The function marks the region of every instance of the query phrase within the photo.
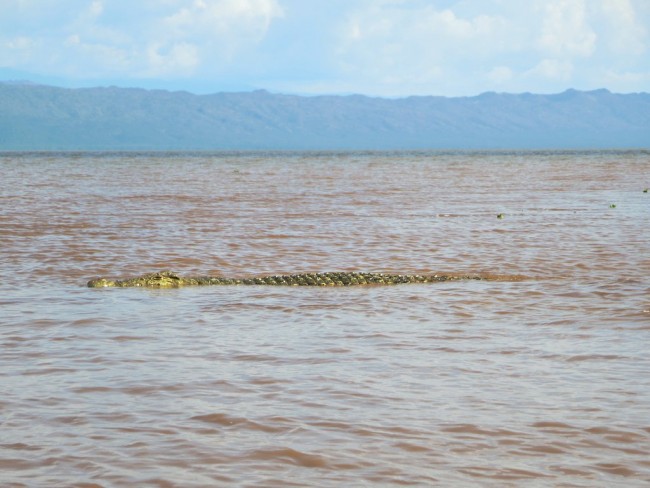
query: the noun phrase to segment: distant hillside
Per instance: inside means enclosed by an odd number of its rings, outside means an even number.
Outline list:
[[[306,97],[274,94],[263,91],[204,95],[156,90],[113,88],[67,89],[23,83],[0,83],[0,150],[117,150],[144,149],[161,150],[184,149],[310,149],[539,148],[605,148],[650,147],[650,94],[613,94],[606,90],[583,92],[572,90],[553,95],[487,93],[474,97],[412,97],[400,99],[373,98],[359,95]]]

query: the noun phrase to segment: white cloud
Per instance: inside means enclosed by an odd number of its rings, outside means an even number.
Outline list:
[[[74,80],[89,78],[132,85],[147,84],[149,79],[177,80],[213,88],[223,79],[226,84],[298,92],[355,92],[392,96],[419,94],[469,95],[487,91],[551,91],[569,88],[590,89],[604,86],[612,90],[650,91],[650,0],[368,0],[0,0],[0,66]]]
[[[60,2],[64,8],[57,8],[59,3],[48,0],[20,0],[20,8],[9,13],[26,25],[33,23],[34,39],[30,46],[41,70],[46,69],[58,75],[77,77],[125,76],[136,77],[171,76],[186,77],[202,71],[207,74],[217,69],[224,69],[243,51],[253,49],[264,39],[273,20],[283,15],[278,0],[148,0],[135,4],[125,0],[71,0]],[[0,49],[4,44],[5,50],[16,49],[24,35],[4,40],[0,34]],[[18,67],[20,60],[0,51],[0,62]],[[6,5],[0,4],[1,16]],[[42,14],[49,9],[49,18]],[[129,18],[125,18],[125,12],[130,12]],[[3,23],[0,19],[0,32]]]
[[[636,56],[644,54],[647,49],[648,37],[648,33],[646,29],[640,21],[639,14],[630,0],[602,0],[602,6],[605,17],[611,26],[613,35],[610,35],[607,41],[608,47],[613,51],[619,55],[630,56]]]
[[[30,37],[24,36],[20,36],[10,39],[7,43],[7,47],[10,49],[23,51],[31,49],[34,45],[34,41]]]
[[[242,38],[248,38],[252,36],[255,41],[261,40],[265,34],[273,18],[281,16],[282,10],[275,0],[195,0],[162,20],[162,24],[176,37],[191,37],[198,34],[216,38],[239,31]]]
[[[4,39],[0,38],[0,67],[9,66],[16,66],[20,67],[30,62],[33,56],[34,50],[38,49],[37,41],[30,37],[21,35]]]
[[[540,77],[555,81],[566,81],[570,79],[574,69],[572,62],[553,59],[543,59],[533,68],[525,73],[524,74],[525,77],[534,78]]]
[[[570,87],[588,89],[602,86],[606,70],[624,58],[629,61],[623,68],[646,72],[650,66],[640,61],[647,49],[647,30],[650,26],[650,4],[645,0],[533,0],[527,3],[516,0],[448,1],[445,8],[438,8],[430,2],[416,0],[360,2],[346,17],[337,54],[339,59],[342,79],[355,79],[373,93],[399,94],[420,93],[470,94],[488,90],[517,91],[564,89]],[[637,69],[640,62],[648,68]]]
[[[174,74],[185,74],[189,76],[196,68],[200,61],[198,48],[194,45],[189,43],[181,42],[172,45],[168,50],[158,44],[151,44],[147,50],[147,69],[142,72],[142,76],[147,77],[153,77]]]
[[[90,5],[89,10],[89,14],[93,17],[98,17],[102,14],[103,10],[103,5],[102,1],[98,0],[94,0]]]
[[[502,52],[511,49],[506,41],[510,27],[508,22],[503,16],[481,14],[463,17],[448,9],[438,10],[426,3],[416,8],[406,2],[377,2],[365,8],[350,12],[341,31],[341,41],[338,48],[339,65],[345,75],[363,79],[366,87],[374,83],[374,91],[402,92],[406,89],[413,93],[430,92],[433,86],[442,86],[452,79],[454,72],[474,65],[476,69],[496,52]]]
[[[499,66],[495,67],[487,73],[487,78],[496,84],[500,85],[509,81],[513,79],[514,74],[512,69],[506,66]]]
[[[547,54],[554,56],[570,57],[579,56],[587,57],[593,54],[597,37],[586,20],[586,13],[585,0],[545,0],[543,10],[544,14],[542,32],[538,42],[540,49]]]
[[[182,41],[193,42],[201,46],[202,56],[209,58],[217,57],[230,60],[239,50],[256,44],[263,40],[273,19],[281,17],[283,12],[276,0],[195,0],[187,3],[176,11],[157,22],[155,34],[159,42]]]
[[[650,83],[650,71],[644,72],[618,72],[608,71],[606,74],[607,81],[612,82],[619,84],[628,84],[633,86],[641,83],[645,84]]]

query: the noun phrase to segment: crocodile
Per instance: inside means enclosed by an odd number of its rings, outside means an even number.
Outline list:
[[[185,286],[243,285],[301,286],[344,286],[367,285],[391,285],[407,283],[423,283],[440,282],[456,280],[483,280],[500,278],[477,275],[433,274],[395,274],[352,272],[333,272],[271,275],[243,278],[236,278],[217,276],[182,276],[172,271],[161,271],[142,275],[137,277],[113,280],[104,278],[93,279],[87,282],[87,286],[92,288],[117,287],[175,288]]]

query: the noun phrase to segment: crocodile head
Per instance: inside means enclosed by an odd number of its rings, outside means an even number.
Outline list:
[[[108,280],[103,278],[98,279],[90,280],[87,284],[88,287],[95,288],[108,287],[112,287],[116,286],[115,281]]]

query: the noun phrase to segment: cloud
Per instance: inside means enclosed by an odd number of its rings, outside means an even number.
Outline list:
[[[514,74],[512,69],[506,66],[498,66],[490,70],[487,74],[487,78],[494,82],[496,84],[502,84],[512,80]]]
[[[629,84],[635,85],[641,83],[647,84],[650,83],[650,71],[644,72],[618,72],[608,71],[606,74],[606,80],[610,82]]]
[[[562,61],[554,59],[544,59],[530,70],[524,73],[523,77],[534,78],[543,78],[553,80],[566,81],[570,79],[574,69],[574,67],[572,63],[568,61]]]
[[[167,75],[191,74],[197,67],[200,61],[199,49],[194,44],[183,42],[178,42],[168,46],[164,46],[160,44],[152,43],[148,46],[147,53],[147,60],[146,69],[142,71],[142,76],[149,77],[153,77]]]
[[[613,90],[650,91],[647,74],[650,70],[650,4],[649,0],[393,0],[177,0],[0,0],[0,66],[73,80],[95,80],[95,84],[121,80],[121,84],[142,85],[157,80],[182,81],[189,90],[196,82],[210,89],[222,83],[304,93],[359,92],[374,95],[398,96],[416,94],[468,95],[488,91],[551,91],[569,88],[590,89],[605,86]]]
[[[14,38],[7,41],[6,46],[10,49],[18,51],[28,51],[34,47],[34,42],[31,38],[24,36],[19,36]]]
[[[76,77],[126,76],[135,77],[169,76],[176,77],[190,76],[201,71],[208,73],[225,68],[240,52],[253,48],[263,40],[273,20],[283,15],[277,0],[167,0],[161,1],[145,0],[136,4],[122,0],[107,2],[100,0],[78,0],[63,2],[66,15],[64,19],[51,0],[19,0],[19,9],[11,13],[17,22],[13,25],[31,26],[26,31],[35,32],[30,45],[33,60],[43,68],[61,75]],[[3,52],[16,48],[18,39],[28,39],[26,35],[17,35],[9,39],[0,39],[0,47],[4,46]],[[20,65],[19,57],[0,52],[0,61],[8,65]],[[42,16],[43,7],[51,13],[50,17]],[[131,20],[125,20],[127,10]],[[0,5],[0,16],[4,12]]]
[[[510,49],[506,41],[510,27],[508,20],[504,16],[481,14],[462,16],[449,9],[437,9],[426,3],[422,3],[416,8],[406,2],[395,2],[383,1],[349,13],[341,29],[341,38],[338,48],[341,69],[346,75],[363,78],[368,86],[375,85],[375,90],[402,90],[407,87],[416,92],[430,91],[432,86],[444,85],[449,76],[461,71],[467,71],[466,67],[473,65],[477,70],[492,56]]]
[[[95,18],[100,16],[104,9],[103,4],[101,0],[93,0],[90,5],[88,9],[88,13],[90,16]]]
[[[444,93],[458,95],[491,90],[521,91],[562,89],[572,87],[587,89],[600,87],[608,69],[627,58],[631,63],[623,66],[629,71],[640,64],[648,65],[648,61],[642,62],[642,55],[647,49],[647,28],[650,23],[650,6],[643,0],[535,0],[526,3],[515,0],[500,0],[433,2],[414,0],[378,0],[371,2],[356,2],[356,7],[349,10],[340,27],[340,39],[337,49],[341,79],[355,78],[369,93],[406,94]]]
[[[602,4],[603,12],[613,35],[610,35],[607,41],[607,47],[618,55],[629,56],[639,56],[644,54],[648,48],[648,32],[646,28],[639,20],[639,14],[630,0],[602,0]],[[647,14],[650,15],[650,8]]]
[[[587,22],[585,0],[547,0],[544,5],[543,10],[544,15],[541,35],[538,41],[539,48],[546,54],[559,57],[590,56],[594,51],[597,37]]]
[[[282,16],[282,10],[275,0],[195,0],[177,11],[161,20],[158,26],[165,32],[166,36],[178,39],[198,39],[208,43],[226,40],[231,43],[240,45],[260,42],[264,37],[273,19]]]

